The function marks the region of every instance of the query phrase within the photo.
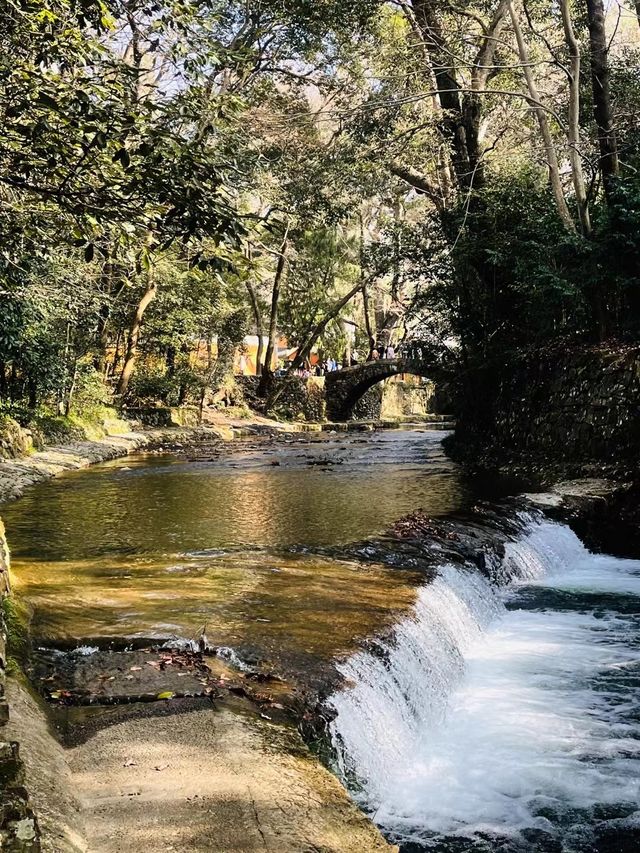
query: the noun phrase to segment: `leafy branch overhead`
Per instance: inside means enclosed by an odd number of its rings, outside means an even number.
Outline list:
[[[365,358],[377,346],[420,340],[439,347],[467,376],[511,351],[557,339],[638,336],[640,28],[633,9],[592,0],[478,0],[470,5],[443,0],[256,0],[252,2],[177,0],[5,0],[0,21],[0,292],[3,318],[0,339],[0,397],[7,405],[69,409],[84,375],[108,401],[111,395],[142,399],[204,401],[211,377],[230,374],[248,332],[260,338],[253,364],[267,398],[279,340],[287,340],[295,369],[314,357],[348,363],[354,351]],[[218,358],[215,340],[226,341]]]

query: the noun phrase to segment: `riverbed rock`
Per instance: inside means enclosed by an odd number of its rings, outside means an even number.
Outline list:
[[[159,853],[193,851],[255,853],[266,849],[286,853],[317,850],[326,853],[390,853],[394,850],[351,801],[342,786],[310,753],[295,730],[229,710],[195,709],[190,713],[153,715],[150,711],[103,728],[71,750],[63,750],[49,733],[44,716],[26,690],[14,682],[9,686],[14,713],[13,734],[23,740],[27,776],[41,820],[44,853],[78,853],[87,849],[108,853]]]

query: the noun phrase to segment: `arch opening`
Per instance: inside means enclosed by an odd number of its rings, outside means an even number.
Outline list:
[[[427,365],[403,358],[401,359],[373,361],[347,368],[327,375],[325,382],[326,408],[327,418],[332,421],[342,422],[350,419],[356,405],[371,388],[387,379],[405,374],[431,379],[433,371]]]

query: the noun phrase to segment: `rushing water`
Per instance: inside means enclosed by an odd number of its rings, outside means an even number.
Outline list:
[[[640,850],[640,708],[637,689],[640,684],[640,563],[590,554],[565,526],[537,521],[520,540],[508,545],[505,564],[514,581],[502,592],[466,569],[443,566],[438,578],[420,590],[413,614],[399,624],[393,640],[349,658],[341,668],[351,686],[331,697],[337,716],[331,727],[342,773],[359,800],[403,850],[468,851],[595,853]]]

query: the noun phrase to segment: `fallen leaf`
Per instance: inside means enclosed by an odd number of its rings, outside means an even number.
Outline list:
[[[157,699],[161,700],[165,700],[172,699],[175,695],[176,694],[172,691],[165,691],[158,694],[157,695]]]
[[[157,765],[155,768],[156,771],[161,771],[166,769],[170,766],[167,764],[163,764],[161,765]]]

